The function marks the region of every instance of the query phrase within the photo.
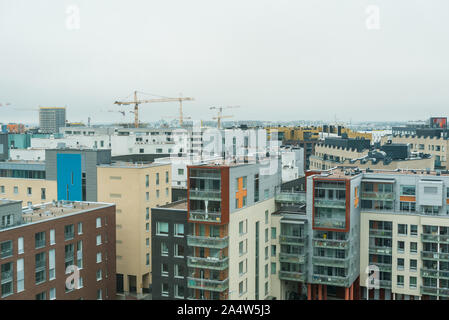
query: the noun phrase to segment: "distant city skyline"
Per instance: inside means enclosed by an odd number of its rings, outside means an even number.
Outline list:
[[[446,40],[449,34],[449,2],[445,0],[419,1],[352,0],[302,1],[228,1],[224,2],[200,0],[186,1],[159,1],[81,0],[63,1],[45,0],[37,2],[0,0],[0,40],[2,44],[2,58],[0,62],[0,122],[38,123],[38,106],[67,106],[67,119],[72,122],[85,122],[90,116],[92,123],[119,122],[124,120],[122,115],[107,110],[133,110],[115,105],[114,101],[128,97],[135,90],[171,97],[183,96],[194,97],[195,101],[184,103],[184,114],[196,120],[211,120],[216,114],[211,106],[241,105],[222,113],[234,115],[233,120],[251,120],[273,121],[292,120],[353,121],[399,121],[424,120],[432,116],[447,116],[449,72],[449,45]],[[178,115],[178,103],[141,105],[140,116],[142,122],[151,122]],[[369,5],[379,10],[378,28],[369,29],[370,18]],[[126,122],[133,122],[133,114],[126,113]]]

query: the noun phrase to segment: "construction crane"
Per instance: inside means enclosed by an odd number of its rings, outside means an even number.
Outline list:
[[[132,101],[115,101],[114,104],[121,105],[134,105],[135,127],[138,128],[139,126],[138,108],[139,104],[149,103],[166,102],[174,102],[178,101],[180,104],[180,124],[182,127],[183,120],[182,105],[182,101],[193,101],[194,99],[189,97],[169,98],[165,97],[163,98],[144,100],[139,100],[137,97],[137,91],[134,91],[134,100]]]
[[[238,108],[241,106],[227,106],[225,107],[210,107],[211,110],[215,110],[214,109],[218,110],[218,113],[216,117],[213,117],[214,120],[217,120],[217,128],[220,129],[221,129],[221,119],[228,118],[230,118],[234,116],[232,115],[228,115],[226,116],[222,115],[222,114],[223,109],[234,108]]]

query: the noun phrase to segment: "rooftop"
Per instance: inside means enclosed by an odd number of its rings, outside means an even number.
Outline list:
[[[110,164],[101,164],[97,166],[99,167],[114,168],[122,168],[137,169],[155,167],[168,165],[168,163],[158,162],[137,162],[137,163],[121,161],[117,161]]]
[[[169,204],[162,206],[158,207],[161,208],[166,208],[180,210],[187,210],[187,200],[182,200],[174,202],[173,202]]]
[[[441,176],[449,177],[449,170],[438,171],[434,170],[433,171],[422,169],[423,170],[413,169],[398,169],[394,170],[380,169],[359,169],[356,167],[352,168],[346,167],[337,167],[329,170],[323,170],[321,175],[317,174],[316,176],[319,176],[324,178],[328,177],[335,178],[342,178],[349,179],[362,173],[367,174],[380,174],[403,175],[413,175],[432,176],[436,177]],[[353,172],[354,174],[347,175],[346,172]]]

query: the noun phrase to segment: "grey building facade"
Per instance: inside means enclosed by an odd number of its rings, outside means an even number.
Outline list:
[[[41,107],[39,110],[39,125],[41,132],[48,133],[58,133],[60,127],[65,127],[66,117],[66,109],[58,107],[59,108],[45,108]]]

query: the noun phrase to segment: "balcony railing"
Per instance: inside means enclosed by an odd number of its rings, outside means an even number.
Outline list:
[[[189,198],[193,200],[195,199],[204,200],[209,200],[207,199],[214,200],[221,200],[221,191],[219,190],[196,190],[190,189],[189,194]]]
[[[362,191],[361,194],[361,199],[364,200],[389,200],[391,201],[395,199],[395,195],[394,192],[374,192]]]
[[[326,266],[330,267],[349,268],[350,261],[349,257],[347,258],[342,258],[344,259],[333,257],[317,256],[313,256],[312,259],[313,264],[316,265]]]
[[[350,285],[350,281],[349,276],[346,277],[336,276],[318,275],[314,274],[312,278],[313,283],[324,284],[347,287]]]
[[[215,258],[207,258],[193,257],[189,256],[187,260],[187,266],[193,268],[202,268],[216,270],[223,270],[227,268],[228,268],[228,261],[229,261],[228,257],[222,258],[223,259],[218,258],[214,259]]]
[[[373,254],[377,254],[390,255],[392,254],[392,248],[390,247],[382,247],[370,246],[369,249],[369,253]]]
[[[379,287],[381,288],[385,288],[387,289],[391,288],[392,284],[392,281],[390,280],[379,280]]]
[[[305,253],[299,254],[300,253],[296,254],[286,253],[280,252],[279,256],[280,262],[292,263],[301,264],[305,263],[306,259],[306,255]]]
[[[373,265],[378,267],[379,269],[379,271],[386,272],[391,272],[392,268],[392,264],[375,262],[370,262],[369,265]]]
[[[431,242],[448,243],[449,245],[449,235],[428,234],[423,233],[421,236],[422,242]]]
[[[294,281],[303,282],[306,280],[305,274],[300,272],[295,272],[279,271],[279,278],[282,280]]]
[[[328,228],[345,229],[346,227],[346,222],[345,220],[341,220],[325,218],[319,218],[315,217],[314,223],[314,227]]]
[[[306,235],[299,236],[285,235],[281,235],[280,234],[279,239],[280,244],[300,245],[304,245],[306,241],[307,237]]]
[[[392,236],[392,230],[374,229],[370,229],[369,232],[369,236],[378,237],[391,238]]]
[[[215,222],[221,223],[221,212],[207,212],[200,210],[190,210],[190,220],[195,221]]]
[[[346,207],[346,200],[339,200],[321,199],[317,199],[316,197],[315,202],[315,207],[334,208],[345,209]]]
[[[188,246],[195,247],[205,247],[209,248],[222,249],[228,247],[229,243],[229,237],[227,236],[222,238],[216,237],[208,237],[196,236],[188,235],[187,238],[187,242]]]
[[[436,270],[428,269],[421,269],[421,276],[423,277],[436,278],[449,279],[449,271]]]
[[[13,271],[11,270],[9,271],[5,271],[1,272],[1,283],[3,283],[8,282],[13,280]]]
[[[336,240],[330,239],[314,238],[313,241],[313,245],[317,247],[329,248],[342,249],[348,249],[349,247],[349,240]]]
[[[5,249],[1,251],[0,256],[1,258],[5,258],[9,257],[13,255],[13,251],[12,247]]]
[[[298,203],[305,203],[306,201],[306,196],[305,192],[280,192],[275,195],[275,201],[279,202]]]
[[[206,279],[194,278],[188,277],[188,288],[196,289],[209,290],[209,291],[222,292],[228,289],[228,279],[222,280],[214,280]]]
[[[449,261],[449,253],[437,252],[421,251],[421,255],[422,259],[431,260],[440,260]]]

